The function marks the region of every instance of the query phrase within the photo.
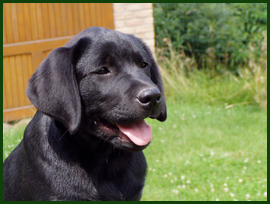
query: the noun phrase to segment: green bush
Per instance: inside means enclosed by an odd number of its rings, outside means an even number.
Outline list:
[[[257,56],[261,55],[260,45],[263,40],[263,31],[267,30],[267,3],[154,3],[154,19],[156,47],[163,48],[167,46],[168,39],[172,44],[172,48],[178,53],[182,53],[189,57],[194,57],[196,61],[196,67],[199,69],[205,68],[212,69],[217,69],[217,65],[222,63],[226,69],[234,70],[242,64],[247,63],[249,55],[249,43],[252,43],[255,48],[254,52]],[[163,56],[170,57],[170,53],[165,51]]]

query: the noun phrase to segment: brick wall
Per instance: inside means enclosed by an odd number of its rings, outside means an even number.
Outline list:
[[[148,45],[154,55],[155,46],[154,35],[154,27],[153,22],[154,24],[153,16],[152,3],[113,3],[114,20],[114,24],[115,30],[119,31],[124,33],[133,34],[137,37],[141,38],[144,42]]]

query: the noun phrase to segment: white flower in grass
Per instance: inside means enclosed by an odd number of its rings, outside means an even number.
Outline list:
[[[230,192],[229,195],[232,197],[236,196],[234,194]]]
[[[218,197],[216,200],[217,201],[219,201]]]
[[[248,168],[245,166],[242,168],[245,170]]]
[[[227,180],[229,180],[229,177],[226,177]]]
[[[248,199],[250,198],[250,194],[246,194],[245,196],[247,200]]]
[[[175,125],[173,125],[173,129],[176,129],[177,126]]]
[[[185,181],[188,183],[186,184],[190,184],[190,180]]]
[[[234,201],[239,201],[237,199],[233,198]]]
[[[165,173],[164,178],[167,178],[169,176],[166,174]]]
[[[227,192],[229,191],[229,188],[225,187],[227,188],[224,188],[224,191]]]
[[[215,190],[213,187],[211,190],[212,193],[216,191]]]
[[[181,189],[181,185],[179,185],[176,187]]]
[[[261,163],[261,160],[258,160],[257,163]]]
[[[186,185],[183,184],[182,187],[184,189],[186,189]]]
[[[167,174],[170,176],[173,174],[170,172]]]
[[[215,186],[211,183],[210,186],[212,188]]]
[[[247,158],[245,158],[244,163],[247,163],[249,159]]]
[[[244,181],[241,179],[238,180],[240,184],[241,183]]]
[[[181,180],[185,180],[185,176],[183,174],[181,177]]]
[[[264,192],[264,197],[267,197],[267,192]]]
[[[174,189],[172,190],[174,194],[178,194],[179,192],[180,191]]]
[[[227,186],[227,183],[224,183],[223,186]]]
[[[174,180],[169,181],[172,183],[174,183]]]
[[[198,193],[198,189],[197,188],[193,190],[195,190],[195,193]]]
[[[182,120],[185,120],[185,114],[182,114],[181,117]]]

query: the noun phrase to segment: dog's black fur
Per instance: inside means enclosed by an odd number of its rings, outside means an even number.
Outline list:
[[[25,130],[24,137],[20,144],[16,147],[3,164],[3,200],[10,200],[140,200],[145,179],[147,164],[142,151],[148,144],[141,146],[135,144],[121,133],[115,124],[126,125],[142,120],[148,117],[164,121],[166,117],[166,108],[162,80],[156,63],[148,47],[139,39],[134,36],[98,27],[91,27],[75,36],[63,47],[53,50],[49,55],[40,65],[29,81],[28,87],[26,92],[33,105],[37,108],[37,112]]]

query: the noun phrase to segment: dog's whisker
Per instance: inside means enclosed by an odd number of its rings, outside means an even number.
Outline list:
[[[61,140],[68,131],[67,129],[64,133],[65,134],[62,134],[60,138],[58,140],[59,143]]]

